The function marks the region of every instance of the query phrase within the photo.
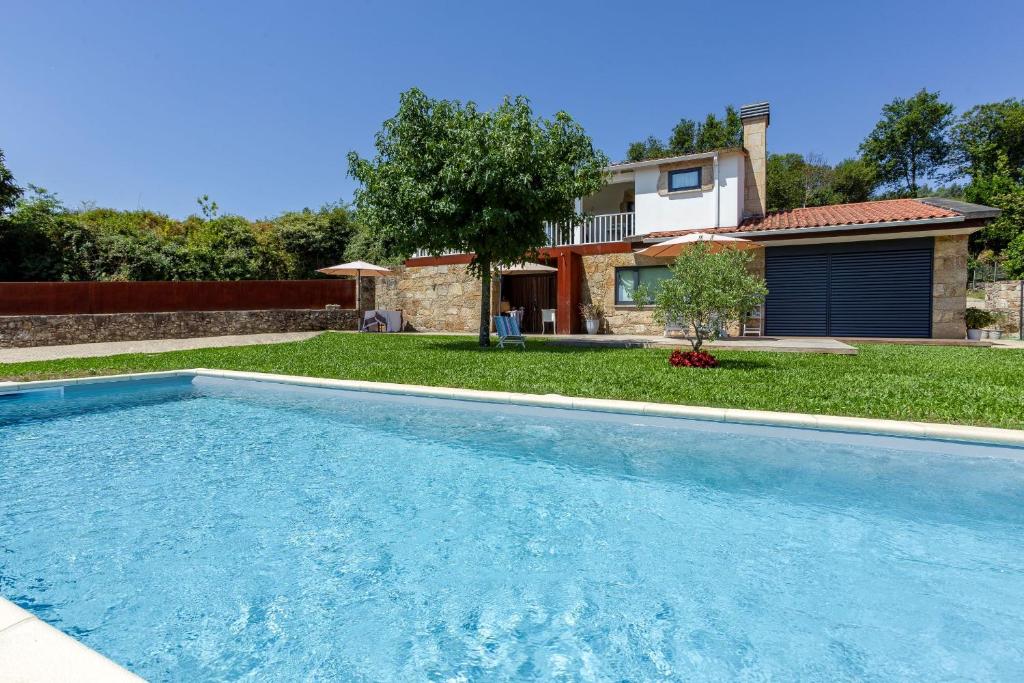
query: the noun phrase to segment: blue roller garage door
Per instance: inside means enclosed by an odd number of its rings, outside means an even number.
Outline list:
[[[843,336],[854,337],[929,337],[931,333],[931,305],[933,238],[771,248],[766,249],[766,280],[769,291],[765,309],[765,333],[771,335]]]

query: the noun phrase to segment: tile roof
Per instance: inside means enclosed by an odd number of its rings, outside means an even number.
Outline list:
[[[765,231],[906,221],[947,218],[961,216],[958,212],[912,199],[895,199],[792,209],[788,211],[770,213],[763,217],[757,217],[745,220],[740,226],[717,228],[709,230],[716,233]],[[648,233],[647,237],[669,237],[685,234],[693,230],[674,230]]]

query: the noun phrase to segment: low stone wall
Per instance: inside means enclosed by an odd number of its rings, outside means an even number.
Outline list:
[[[972,299],[968,301],[968,305],[986,309],[992,312],[1000,314],[1005,318],[1000,327],[1005,331],[1015,333],[1020,330],[1021,280],[1009,280],[981,284],[978,288],[984,291],[985,297],[983,302]]]
[[[0,347],[20,347],[169,338],[181,338],[294,331],[343,330],[357,330],[357,312],[351,309],[317,310],[282,309],[251,311],[194,311],[155,313],[131,313],[62,315],[0,316]]]
[[[421,331],[476,332],[479,328],[481,282],[468,271],[468,267],[463,264],[429,266],[409,266],[395,269],[395,275],[377,279],[376,285],[376,307],[385,310],[401,310],[407,329]],[[496,313],[498,309],[498,284],[496,278],[492,282],[492,311]]]

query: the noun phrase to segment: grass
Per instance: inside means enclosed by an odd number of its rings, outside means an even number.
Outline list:
[[[868,344],[860,345],[858,356],[727,351],[716,352],[722,364],[717,370],[700,370],[669,367],[667,349],[570,349],[532,340],[527,351],[479,349],[473,338],[449,336],[325,334],[312,339],[294,343],[8,364],[0,364],[0,378],[22,380],[69,377],[201,367],[482,389],[664,402],[684,404],[1024,428],[1024,352],[977,348]]]

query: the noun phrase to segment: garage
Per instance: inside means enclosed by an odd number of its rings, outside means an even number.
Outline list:
[[[934,238],[925,238],[799,246],[771,247],[765,253],[766,281],[769,292],[765,306],[765,334],[776,336],[895,337],[926,338],[931,336],[932,273]]]

